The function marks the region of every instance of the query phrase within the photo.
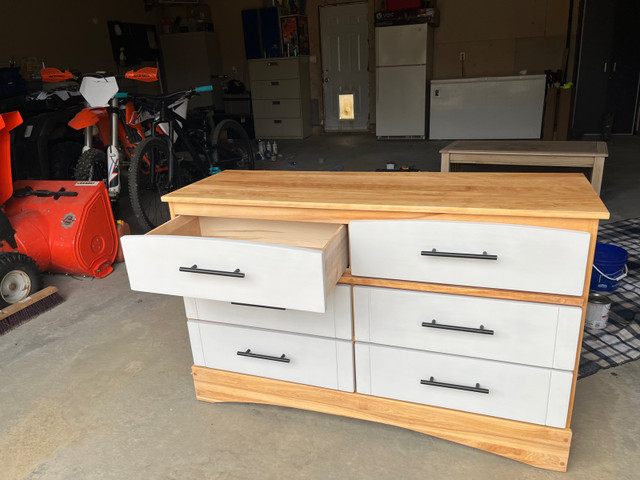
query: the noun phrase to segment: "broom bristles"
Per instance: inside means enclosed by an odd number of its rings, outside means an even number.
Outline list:
[[[64,300],[55,287],[46,287],[46,288],[27,298],[0,311],[0,336],[44,312],[62,303]]]

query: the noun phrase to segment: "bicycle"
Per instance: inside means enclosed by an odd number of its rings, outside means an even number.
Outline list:
[[[136,146],[131,157],[128,180],[131,205],[135,216],[141,227],[147,231],[157,227],[170,219],[169,207],[160,199],[163,195],[195,181],[225,169],[255,169],[255,155],[253,144],[243,127],[235,120],[225,119],[216,124],[211,111],[201,112],[197,126],[187,125],[187,108],[189,99],[200,93],[210,91],[214,88],[208,85],[166,95],[152,96],[134,95],[135,101],[141,110],[140,114],[143,118],[145,113],[153,115],[149,135]],[[122,92],[116,96],[123,99],[132,96]],[[184,157],[181,153],[187,153],[190,160]]]

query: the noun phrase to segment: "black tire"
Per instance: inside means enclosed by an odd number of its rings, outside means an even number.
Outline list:
[[[167,140],[163,137],[150,137],[141,141],[135,149],[131,159],[128,177],[129,193],[132,209],[137,221],[144,231],[149,231],[168,221],[170,217],[168,205],[161,201],[161,197],[173,190],[189,184],[203,176],[191,162],[177,162],[176,156],[176,180],[173,186],[169,186],[168,167],[169,150]]]
[[[51,145],[49,153],[50,165],[51,179],[56,180],[72,180],[74,179],[77,162],[82,152],[82,144],[75,141],[66,140],[57,142]]]
[[[74,178],[77,181],[100,181],[107,182],[107,159],[106,154],[104,151],[92,148],[81,153],[75,169]]]
[[[242,126],[234,120],[226,119],[217,124],[212,135],[212,141],[214,150],[213,159],[216,165],[221,169],[240,169],[251,170],[255,169],[255,152],[253,147],[253,143]]]
[[[40,290],[42,283],[41,276],[34,260],[26,255],[12,252],[0,253],[0,308],[17,302]]]

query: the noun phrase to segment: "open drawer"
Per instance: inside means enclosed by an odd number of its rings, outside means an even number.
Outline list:
[[[325,312],[325,300],[347,267],[348,262],[346,225],[332,224],[179,216],[143,236],[126,236],[122,238],[122,245],[132,290],[208,299],[319,312]]]

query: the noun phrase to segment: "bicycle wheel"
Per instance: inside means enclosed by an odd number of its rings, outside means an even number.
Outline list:
[[[253,147],[253,143],[242,126],[236,121],[229,119],[225,119],[216,125],[212,136],[213,148],[213,159],[216,165],[222,169],[247,169],[251,170],[255,169],[255,152]]]
[[[107,160],[106,153],[100,150],[94,148],[90,148],[79,155],[74,174],[74,179],[77,181],[104,181],[106,186],[107,174]]]
[[[163,137],[149,137],[140,142],[132,154],[128,177],[130,199],[133,212],[140,226],[147,232],[170,220],[170,215],[168,205],[160,200],[162,196],[177,188],[184,186],[198,179],[197,169],[188,162],[176,162],[175,182],[172,188],[169,182],[168,172],[169,150],[167,139]]]

